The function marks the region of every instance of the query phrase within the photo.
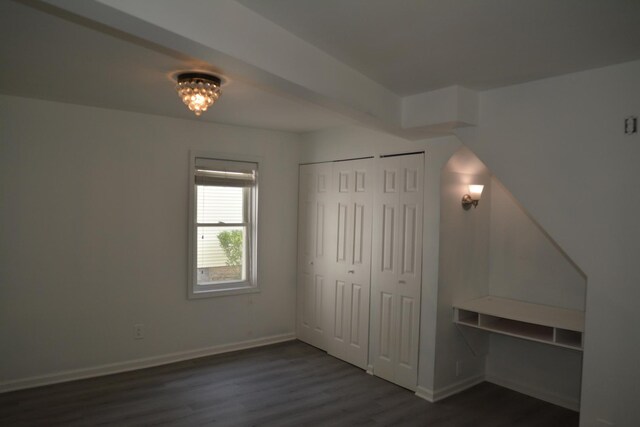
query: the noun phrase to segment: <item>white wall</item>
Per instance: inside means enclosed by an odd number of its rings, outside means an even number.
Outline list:
[[[1,344],[0,383],[15,381],[73,370],[293,333],[294,329],[298,139],[296,135],[19,98],[0,96],[0,235],[0,340]],[[261,156],[259,247],[259,294],[187,300],[187,204],[189,149],[234,153],[248,153]],[[144,340],[133,340],[133,325],[138,322],[146,325]]]
[[[553,241],[527,214],[515,199],[494,176],[491,181],[490,255],[489,294],[507,298],[572,309],[584,310],[586,287],[586,277],[560,249]],[[493,334],[491,338],[486,366],[486,377],[491,381],[543,399],[575,409],[579,408],[582,364],[582,352]]]
[[[490,270],[489,282],[492,295],[571,309],[585,310],[586,277],[573,262],[538,225],[527,214],[505,187],[494,177],[491,181],[492,195],[491,199]]]
[[[577,411],[580,405],[580,392],[582,368],[582,353],[578,351],[510,337],[498,334],[491,334],[488,353],[486,359],[485,376],[488,381],[520,392]]]
[[[628,115],[640,115],[640,60],[630,63],[483,92],[480,96],[480,125],[476,128],[459,129],[458,135],[479,157],[559,246],[570,256],[587,276],[586,329],[581,401],[581,426],[607,425],[602,420],[621,426],[631,426],[640,424],[640,406],[638,402],[638,385],[640,381],[640,340],[638,336],[640,289],[640,271],[637,266],[640,252],[640,229],[637,218],[640,207],[640,197],[635,190],[639,177],[640,135],[628,136],[623,135],[623,121]]]
[[[357,127],[335,129],[312,133],[303,136],[303,142],[301,150],[301,162],[317,162],[403,152],[425,150],[424,197],[423,240],[423,270],[422,284],[418,390],[424,397],[432,398],[434,383],[436,323],[438,290],[438,266],[440,215],[440,176],[442,168],[449,158],[461,146],[456,137],[437,138],[421,141],[411,142],[379,132]]]
[[[459,328],[453,322],[453,304],[487,295],[489,287],[489,232],[491,189],[489,172],[465,149],[461,149],[449,161],[442,172],[440,203],[440,239],[437,332],[436,340],[435,397],[439,399],[484,379],[485,357],[488,350],[488,335],[468,328]],[[468,184],[481,184],[485,186],[479,206],[465,211],[461,205],[462,196],[468,193]]]

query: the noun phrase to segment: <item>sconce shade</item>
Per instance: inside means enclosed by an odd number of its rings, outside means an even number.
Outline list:
[[[472,200],[480,200],[482,192],[483,192],[484,185],[469,185],[469,196],[470,194]]]
[[[483,191],[484,185],[469,185],[469,193],[463,195],[462,200],[462,206],[464,210],[469,210],[472,206],[476,208],[481,197]]]

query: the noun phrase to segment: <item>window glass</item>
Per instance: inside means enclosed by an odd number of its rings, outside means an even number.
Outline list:
[[[197,197],[197,221],[199,224],[204,223],[216,223],[220,222],[227,223],[242,223],[244,208],[243,188],[239,187],[230,187],[212,186],[196,185]]]
[[[215,282],[234,282],[246,280],[245,264],[244,260],[246,241],[245,237],[246,227],[197,227],[197,283],[200,285]]]

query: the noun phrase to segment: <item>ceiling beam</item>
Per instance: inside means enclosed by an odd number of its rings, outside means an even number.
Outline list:
[[[407,139],[413,139],[450,134],[456,127],[472,124],[461,119],[459,112],[477,108],[472,91],[465,92],[463,97],[459,89],[441,91],[435,95],[424,94],[404,99],[362,74],[233,0],[219,0],[214,2],[202,0],[156,0],[152,2],[136,0],[42,0],[42,2],[95,23],[104,31],[104,27],[112,29],[128,40],[191,58],[195,68],[220,74],[225,78],[244,82],[278,94],[304,100],[347,116],[366,126],[385,131]],[[440,101],[449,107],[442,109],[437,106]]]

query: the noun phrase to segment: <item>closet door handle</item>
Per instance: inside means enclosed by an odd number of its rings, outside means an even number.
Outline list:
[[[402,284],[406,284],[406,281],[404,280],[399,280],[399,282],[397,283]]]
[[[353,270],[348,270],[349,275],[350,274],[354,274],[356,272]]]
[[[310,260],[309,265],[314,265],[314,263],[315,262],[311,261]]]

